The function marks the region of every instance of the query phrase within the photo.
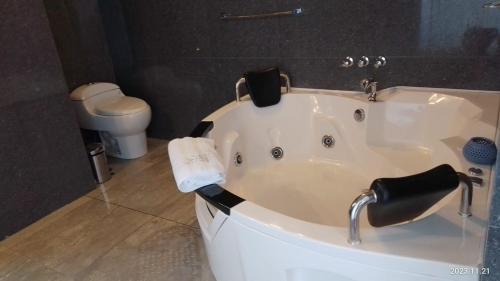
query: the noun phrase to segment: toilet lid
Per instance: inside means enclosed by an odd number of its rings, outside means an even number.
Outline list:
[[[97,105],[95,109],[97,114],[101,115],[112,116],[117,116],[133,114],[147,109],[149,107],[146,102],[140,99],[133,97],[128,96],[124,96],[116,99],[113,99],[102,104]]]

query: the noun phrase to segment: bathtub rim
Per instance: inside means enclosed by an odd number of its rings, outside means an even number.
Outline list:
[[[240,197],[218,185],[214,184],[197,190],[196,192],[213,206],[228,215],[230,214],[232,208],[246,200]],[[214,126],[214,122],[228,112],[241,104],[245,104],[251,101],[249,95],[244,95],[239,102],[233,101],[219,108],[201,120],[190,133],[190,137],[207,137]],[[437,92],[441,94],[448,94],[456,97],[458,93],[463,94],[471,94],[500,95],[500,91],[475,90],[443,88],[413,87],[409,86],[394,86],[378,91],[379,100],[383,100],[389,94],[394,93],[400,90],[426,92]],[[311,94],[331,96],[335,96],[357,100],[368,104],[369,102],[365,93],[359,91],[341,90],[318,89],[291,87],[289,92],[282,95],[298,95]],[[490,179],[489,178],[490,187],[488,191],[488,200],[491,196],[493,187],[491,181],[494,170],[494,164],[491,168]],[[497,109],[497,127],[495,133],[495,140],[498,145],[498,123],[500,119],[500,110]]]
[[[385,97],[400,90],[426,92],[428,93],[435,92],[442,94],[447,94],[453,96],[457,96],[457,93],[464,94],[495,95],[500,95],[500,91],[484,90],[474,90],[466,89],[446,88],[424,87],[400,86],[396,86],[383,89],[377,92],[377,99],[383,102]],[[313,94],[331,96],[337,96],[356,100],[368,104],[373,103],[368,101],[367,95],[364,92],[352,90],[341,90],[321,89],[317,89],[297,87],[291,87],[289,92],[281,95],[296,95]],[[234,100],[222,106],[214,111],[201,120],[204,121],[215,121],[239,104],[244,104],[247,102],[251,102],[249,94],[241,97],[240,102]]]

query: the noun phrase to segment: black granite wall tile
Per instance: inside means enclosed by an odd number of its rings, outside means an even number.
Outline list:
[[[61,0],[44,0],[51,28],[69,89],[71,90],[85,83],[100,81],[105,81],[114,82],[115,80],[112,61],[110,57],[103,26],[102,19],[97,0],[81,0],[77,1]]]
[[[488,274],[481,275],[481,281],[495,281],[500,280],[500,257],[498,253],[500,252],[500,227],[490,227],[488,231],[488,240],[485,247],[485,259],[484,266]]]
[[[349,54],[354,55],[417,56],[452,56],[498,56],[498,31],[500,27],[500,17],[496,10],[486,10],[477,2],[457,2],[452,0],[400,1],[385,1],[383,5],[375,1],[317,1],[283,0],[280,9],[290,9],[300,7],[304,8],[304,16],[281,18],[280,33],[281,31],[282,56],[305,57],[329,57]]]
[[[190,57],[206,57],[210,55],[209,40],[212,30],[208,22],[207,13],[206,0],[193,0],[188,2],[181,0],[173,1],[151,1],[146,5],[137,5],[136,1],[124,1],[123,8],[129,20],[130,38],[138,48],[134,48],[136,58],[141,59],[155,58],[159,59],[164,58],[174,58],[179,56]],[[133,32],[139,29],[141,32]]]
[[[120,5],[126,19],[126,27],[134,56],[137,59],[150,59],[173,58],[180,56],[197,57],[204,57],[209,56],[209,35],[211,31],[207,23],[206,12],[206,0],[182,1],[183,0],[169,1],[149,1],[147,5],[134,1],[124,0],[119,4],[115,3],[114,6]]]
[[[380,69],[377,74],[377,78],[380,82],[382,88],[400,85],[413,86],[418,86],[465,89],[473,89],[496,90],[500,89],[500,82],[497,78],[500,65],[500,60],[496,59],[482,58],[436,58],[401,57],[397,58],[389,57],[387,66]]]
[[[339,57],[335,58],[285,58],[281,60],[281,67],[285,72],[289,73],[293,86],[309,88],[330,89],[345,89],[358,90],[360,80],[369,76],[368,68],[340,68],[340,62],[343,58]],[[321,76],[317,74],[321,72]]]
[[[130,45],[129,52],[124,52],[127,46],[115,45],[110,52],[117,64],[123,65],[117,78],[131,95],[140,95],[147,89],[150,102],[181,102],[181,100],[170,100],[163,95],[177,95],[178,88],[162,84],[177,84],[183,79],[190,82],[192,73],[186,73],[175,68],[188,67],[206,71],[196,79],[218,81],[213,88],[204,89],[205,95],[210,96],[209,111],[232,98],[235,81],[247,70],[277,65],[289,73],[295,86],[304,87],[357,90],[360,79],[373,75],[369,69],[344,69],[339,67],[342,58],[348,55],[356,57],[385,55],[389,64],[377,74],[381,87],[404,85],[477,89],[497,89],[499,85],[495,77],[498,70],[498,40],[497,31],[500,25],[500,12],[484,10],[479,3],[465,2],[458,3],[452,0],[394,1],[385,1],[383,6],[370,0],[354,1],[284,0],[265,2],[254,1],[198,0],[194,2],[176,1],[154,1],[142,2],[126,0],[112,0],[124,12],[119,16],[114,9],[108,9],[104,16],[111,24],[106,24],[108,40],[114,39]],[[220,13],[251,14],[300,8],[305,11],[302,16],[247,20],[225,21],[219,19]],[[162,137],[164,126],[159,126],[159,117],[183,115],[173,107],[174,112],[155,112],[150,133]],[[144,60],[157,69],[155,79],[144,76],[152,69],[142,69]],[[172,127],[183,128],[185,119],[172,117]],[[188,66],[178,66],[178,62],[200,57],[190,62]],[[168,94],[150,87],[171,87]],[[157,111],[164,111],[167,106],[162,104],[153,104]],[[174,129],[170,135],[177,136],[181,133]],[[194,97],[200,96],[197,91],[192,91]],[[120,64],[123,59],[128,64]],[[175,76],[169,75],[172,70]],[[155,95],[163,96],[157,99]]]
[[[490,217],[490,226],[498,228],[500,228],[500,183],[495,186],[497,187],[492,196],[490,212],[491,216]],[[498,183],[500,182],[499,178],[500,178],[498,175],[497,178],[496,182]],[[498,238],[500,241],[500,236]],[[498,172],[499,168],[497,168]]]
[[[110,50],[110,54],[113,64],[114,71],[118,85],[125,89],[130,89],[133,81],[129,79],[134,63],[131,46],[123,9],[120,0],[98,0],[98,2],[102,16],[103,26],[108,45]]]
[[[304,58],[330,58],[349,55],[353,56],[362,55],[370,55],[374,44],[372,43],[374,38],[372,32],[369,22],[360,17],[352,16],[355,15],[367,15],[367,1],[328,1],[314,0],[310,1],[294,0],[282,0],[278,6],[280,10],[290,10],[298,8],[303,8],[304,14],[300,16],[279,18],[279,31],[280,53],[281,57]]]
[[[167,37],[162,37],[161,30],[165,28],[166,16],[166,9],[161,9],[159,6],[161,1],[149,1],[145,6],[142,2],[136,1],[131,1],[123,0],[121,3],[126,21],[125,23],[130,43],[132,53],[135,59],[144,59],[164,57],[171,57],[173,52],[169,46],[169,44],[172,40]]]
[[[66,95],[57,95],[36,100],[18,103],[14,106],[0,108],[0,117],[2,121],[2,129],[5,133],[0,138],[0,142],[3,148],[0,166],[0,178],[2,189],[0,193],[0,200],[5,203],[0,211],[0,239],[13,233],[58,208],[90,191],[94,185],[82,140],[76,125],[73,112]],[[72,118],[62,118],[68,115]]]
[[[428,0],[420,1],[420,16],[416,24],[418,35],[418,42],[417,55],[434,56],[497,56],[498,40],[498,31],[500,27],[500,14],[498,10],[484,9],[481,1]]]
[[[0,87],[0,144],[2,148],[0,152],[0,199],[3,205],[0,211],[0,240],[87,192],[94,186],[92,176],[73,110],[70,106],[63,74],[42,1],[14,0],[4,0],[0,6],[0,40],[2,44],[0,51],[0,75],[3,79]]]
[[[136,64],[136,67],[130,77],[134,83],[125,94],[140,97],[150,104],[152,108],[153,120],[149,128],[150,136],[166,138],[173,138],[179,131],[184,134],[188,134],[192,127],[198,123],[203,117],[209,113],[210,108],[214,108],[211,92],[206,90],[208,88],[213,89],[216,85],[216,80],[212,78],[214,72],[209,69],[209,59],[180,59],[176,60],[171,60],[161,64],[154,61],[142,61]],[[165,83],[166,79],[170,82]]]
[[[236,1],[226,0],[209,1],[207,12],[207,17],[210,28],[210,52],[213,57],[280,57],[279,40],[279,20],[275,18],[267,18],[256,20],[220,20],[221,13],[226,13],[236,15],[244,15],[274,12],[278,9],[277,5],[278,1],[252,1],[238,0]]]
[[[28,4],[24,1],[4,0],[0,6],[0,41],[2,45],[0,49],[0,76],[3,80],[0,84],[0,106],[7,106],[20,102],[33,100],[65,91],[66,87],[64,81],[60,79],[61,75],[57,53],[53,46],[53,41],[49,28],[46,23],[47,19],[43,12],[43,4],[38,1]]]

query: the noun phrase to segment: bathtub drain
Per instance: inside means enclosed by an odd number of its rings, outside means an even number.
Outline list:
[[[282,148],[280,147],[275,147],[271,149],[271,153],[272,157],[278,160],[282,158],[283,157],[283,153],[284,153]]]

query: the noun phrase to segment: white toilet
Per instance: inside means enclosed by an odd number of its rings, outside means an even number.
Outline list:
[[[149,105],[141,99],[125,96],[117,85],[110,83],[90,83],[79,87],[72,92],[70,96],[76,110],[79,123],[81,128],[98,131],[103,142],[104,142],[107,154],[114,157],[126,159],[132,159],[140,157],[147,153],[147,147],[145,131],[151,120],[151,110]]]

